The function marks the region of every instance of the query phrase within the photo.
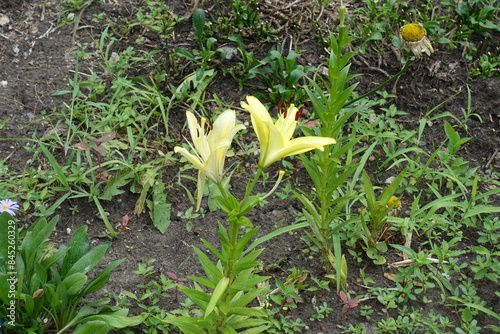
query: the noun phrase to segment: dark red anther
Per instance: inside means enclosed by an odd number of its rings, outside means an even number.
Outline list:
[[[285,109],[283,113],[285,119],[287,117],[288,109],[289,111],[290,104],[288,101],[285,106]]]
[[[295,116],[295,121],[299,121],[299,120],[303,113],[304,109],[304,107],[300,107]]]
[[[282,113],[283,101],[284,100],[279,100],[277,108],[278,108],[278,114]]]

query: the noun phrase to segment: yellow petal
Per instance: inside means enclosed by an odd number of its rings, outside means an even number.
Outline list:
[[[274,162],[281,159],[281,158],[302,153],[315,149],[324,150],[324,146],[332,144],[336,142],[333,138],[319,137],[308,136],[294,139],[287,143],[285,146],[278,150],[270,150],[270,153],[262,163],[261,167],[265,168]]]
[[[266,108],[256,97],[252,96],[247,96],[247,100],[248,104],[243,104],[243,108],[255,113],[263,121],[267,121],[272,122],[272,118],[271,118],[267,109]]]
[[[298,109],[293,105],[290,106],[285,114],[279,115],[278,120],[274,123],[267,110],[255,97],[249,96],[247,99],[248,104],[243,103],[242,107],[250,111],[252,123],[260,144],[260,151],[259,166],[265,168],[274,162],[284,157],[306,152],[317,148],[322,150],[323,146],[335,143],[335,139],[322,137],[306,137],[290,140],[295,131],[297,123],[295,119]]]
[[[196,211],[198,211],[200,207],[202,198],[203,196],[206,177],[205,173],[200,170],[198,173],[197,192]]]
[[[202,118],[200,125],[192,112],[186,110],[186,116],[190,133],[194,148],[202,158],[203,160],[207,159],[210,153],[210,149],[209,144],[207,140],[204,127],[205,127],[205,119]]]
[[[174,152],[176,153],[180,153],[182,155],[198,169],[200,170],[204,170],[205,168],[204,164],[201,161],[198,157],[190,153],[185,149],[177,146],[177,147],[174,148]]]
[[[279,130],[286,141],[290,139],[293,135],[295,131],[297,123],[295,119],[298,109],[292,104],[288,109],[286,113],[286,117],[284,117],[284,114],[280,115],[275,125]]]
[[[251,120],[256,134],[260,142],[268,140],[269,136],[268,127],[274,125],[273,121],[264,105],[256,98],[252,96],[248,96],[247,99],[248,104],[243,103],[242,107],[248,110],[251,114]]]

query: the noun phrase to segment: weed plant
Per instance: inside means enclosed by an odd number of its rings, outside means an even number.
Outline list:
[[[1,301],[0,314],[3,319],[11,319],[6,327],[19,333],[40,333],[54,330],[58,333],[65,333],[74,328],[74,332],[81,333],[93,330],[108,331],[113,328],[120,328],[137,325],[144,320],[146,316],[127,317],[128,309],[108,306],[109,298],[86,303],[84,297],[102,288],[109,280],[110,272],[123,262],[123,259],[113,261],[97,275],[90,279],[89,272],[100,263],[111,245],[108,241],[89,250],[89,242],[87,234],[87,226],[82,226],[73,234],[69,247],[63,246],[57,247],[49,240],[58,220],[58,216],[47,222],[44,218],[40,218],[32,224],[28,230],[22,231],[11,229],[14,220],[6,211],[0,214],[1,243],[0,254],[0,267]],[[13,305],[15,312],[10,312]]]

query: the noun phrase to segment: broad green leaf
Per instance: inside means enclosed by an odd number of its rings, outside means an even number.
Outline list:
[[[250,307],[233,307],[231,310],[231,314],[239,315],[249,317],[260,317],[264,318],[267,316],[267,312],[263,309],[259,307],[254,307],[248,308]]]
[[[206,19],[204,10],[200,8],[199,8],[194,11],[192,16],[193,26],[197,38],[200,43],[202,43],[203,33],[203,32],[205,25]]]
[[[0,215],[0,272],[3,272],[6,268],[3,264],[8,262],[9,244],[11,247],[15,245],[16,249],[17,249],[19,241],[18,230],[17,224],[10,214],[6,212],[2,212]]]
[[[220,329],[220,333],[223,334],[237,334],[236,330],[229,324],[227,324],[221,328]]]
[[[53,284],[45,284],[43,288],[46,296],[47,296],[48,300],[49,300],[50,306],[53,309],[58,309],[60,304],[60,301],[58,296],[55,290],[55,288]]]
[[[154,207],[154,214],[152,217],[153,223],[156,228],[163,234],[171,224],[170,215],[171,217],[171,203],[162,203],[155,206]]]
[[[48,277],[47,272],[39,263],[35,263],[34,266],[34,271],[28,283],[29,287],[28,293],[33,293],[42,287],[47,281]]]
[[[219,251],[208,241],[204,239],[201,239],[202,242],[207,246],[208,250],[216,256],[217,256],[218,259],[222,261],[227,261]],[[219,227],[221,227],[220,225]]]
[[[372,40],[382,40],[383,38],[382,34],[380,33],[382,32],[377,31],[375,32],[368,37],[365,41],[366,42]]]
[[[8,279],[10,275],[8,277],[6,274],[0,273],[0,300],[4,305],[8,305],[9,301],[10,303],[10,298],[8,298],[8,294],[10,283],[9,285],[9,281],[6,280]]]
[[[372,182],[368,174],[364,169],[362,173],[362,177],[364,188],[365,194],[367,201],[367,205],[370,211],[374,210],[375,206],[376,199]]]
[[[237,276],[231,285],[231,289],[233,289],[241,291],[249,291],[255,289],[255,286],[260,283],[271,277],[267,276],[253,275],[253,268],[251,268],[244,271],[239,275]],[[246,271],[251,273],[250,277],[247,275],[245,275]]]
[[[182,287],[178,289],[181,291],[185,294],[197,305],[202,309],[206,309],[206,305],[207,306],[211,296],[201,291],[184,287]]]
[[[436,39],[436,43],[440,44],[444,44],[447,45],[451,43],[451,40],[445,37],[440,37]]]
[[[30,277],[34,268],[33,263],[40,261],[43,255],[40,249],[43,249],[43,244],[48,240],[56,225],[59,217],[54,217],[48,224],[44,218],[38,219],[28,230],[19,249],[20,254],[24,260],[23,262],[27,265],[25,274]]]
[[[67,249],[67,248],[60,247],[57,253],[46,258],[41,262],[41,264],[45,270],[48,270],[54,263],[58,262],[61,258],[65,256]]]
[[[178,327],[184,334],[208,334],[208,332],[204,330],[199,326],[204,322],[199,319],[194,318],[185,316],[180,316],[182,317],[177,317],[173,319],[166,320],[162,320],[165,322],[173,325]]]
[[[244,257],[240,259],[239,259],[233,267],[233,274],[238,275],[240,271],[258,266],[260,265],[260,262],[259,262],[255,260],[260,254],[264,249],[259,249],[253,251]]]
[[[235,316],[228,321],[227,325],[229,328],[229,326],[235,329],[239,329],[248,328],[248,329],[242,332],[237,332],[240,333],[255,333],[251,330],[255,330],[258,326],[269,323],[270,322],[265,319],[253,318],[251,318],[247,316]],[[251,332],[247,332],[250,330]],[[261,332],[256,332],[259,333]]]
[[[291,71],[289,78],[289,83],[290,85],[294,85],[304,76],[304,72],[301,70],[297,68]]]
[[[238,333],[240,334],[258,334],[263,333],[266,329],[270,328],[270,326],[264,325],[265,326],[261,326],[248,329],[241,332]]]
[[[71,267],[67,274],[67,275],[71,275],[75,273],[82,273],[86,274],[96,266],[101,261],[108,250],[111,244],[110,242],[106,242],[95,247],[83,256],[75,263]]]
[[[77,324],[89,321],[102,321],[113,328],[120,328],[136,326],[144,321],[148,315],[144,314],[136,316],[128,317],[128,309],[124,308],[119,309],[106,306],[101,307],[100,309],[96,309],[90,306],[84,305],[75,316],[65,327],[60,330],[57,334],[62,334]]]
[[[36,263],[34,267],[37,279],[43,284],[45,284],[47,281],[48,277],[47,272],[48,274],[47,269],[40,264],[38,263]]]
[[[113,197],[123,193],[125,191],[120,188],[130,183],[132,178],[136,176],[137,172],[134,168],[133,170],[127,173],[121,174],[111,178],[107,182],[102,194],[98,197],[103,200],[111,200]]]
[[[84,286],[88,279],[86,275],[78,272],[66,277],[61,283],[63,287],[65,287],[66,291],[69,296],[72,296],[78,293],[79,290]]]
[[[215,289],[216,285],[216,283],[209,280],[205,278],[193,276],[189,277],[194,281],[200,284],[205,286],[210,289]]]
[[[257,227],[247,231],[240,239],[237,243],[235,247],[235,257],[239,257],[241,253],[242,253],[249,242],[255,235],[261,227]]]
[[[89,282],[89,284],[82,290],[80,295],[83,296],[94,292],[102,288],[108,281],[110,276],[109,273],[113,270],[125,260],[126,259],[120,259],[112,262],[101,272]]]
[[[491,21],[490,20],[486,20],[482,22],[478,22],[480,23],[478,24],[484,28],[493,30],[494,29],[499,29],[499,26]]]
[[[475,247],[471,250],[474,250],[472,251],[478,254],[485,255],[490,255],[490,251],[486,248],[482,246],[478,246],[480,247]]]
[[[97,334],[95,333],[103,334],[107,333],[110,329],[106,322],[99,320],[93,320],[95,321],[90,321],[83,324],[78,325],[72,333],[75,334]]]
[[[402,245],[396,244],[391,244],[391,246],[407,254],[413,258],[417,257],[416,256],[416,253],[410,248]]]
[[[151,218],[155,227],[163,234],[171,224],[171,204],[167,202],[167,197],[165,184],[159,181],[155,183],[152,189],[152,200],[147,201],[148,206]]]
[[[68,248],[60,266],[59,272],[63,280],[64,279],[72,266],[81,258],[88,252],[89,242],[87,234],[88,227],[85,224],[75,231],[72,237]]]
[[[84,317],[85,321],[90,321],[94,320],[103,321],[113,328],[120,328],[136,326],[142,323],[146,319],[148,315],[144,314],[136,316],[128,317],[128,309],[122,309],[117,311],[106,314],[98,314],[89,316],[85,318]]]
[[[215,266],[212,262],[204,252],[195,247],[193,247],[194,250],[198,257],[203,268],[205,273],[210,281],[214,282],[218,282],[223,278],[223,274],[221,270]]]
[[[27,294],[22,294],[22,299],[24,302],[24,310],[29,317],[36,316],[34,313],[35,306],[34,304],[34,300],[32,296]]]
[[[239,308],[243,308],[253,301],[261,294],[264,289],[265,288],[255,288],[253,289],[247,289],[251,291],[244,294],[239,294],[231,300],[231,306],[232,304],[233,308],[231,311],[232,314],[234,312],[237,313]],[[233,289],[233,285],[231,285],[231,289]],[[265,277],[268,278],[270,277]],[[246,314],[249,315],[251,314]]]

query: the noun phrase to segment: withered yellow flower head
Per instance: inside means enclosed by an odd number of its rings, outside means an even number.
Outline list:
[[[425,28],[419,23],[411,23],[404,26],[400,28],[400,35],[402,42],[403,50],[410,51],[418,58],[425,52],[429,57],[434,50],[429,39],[427,37]]]

